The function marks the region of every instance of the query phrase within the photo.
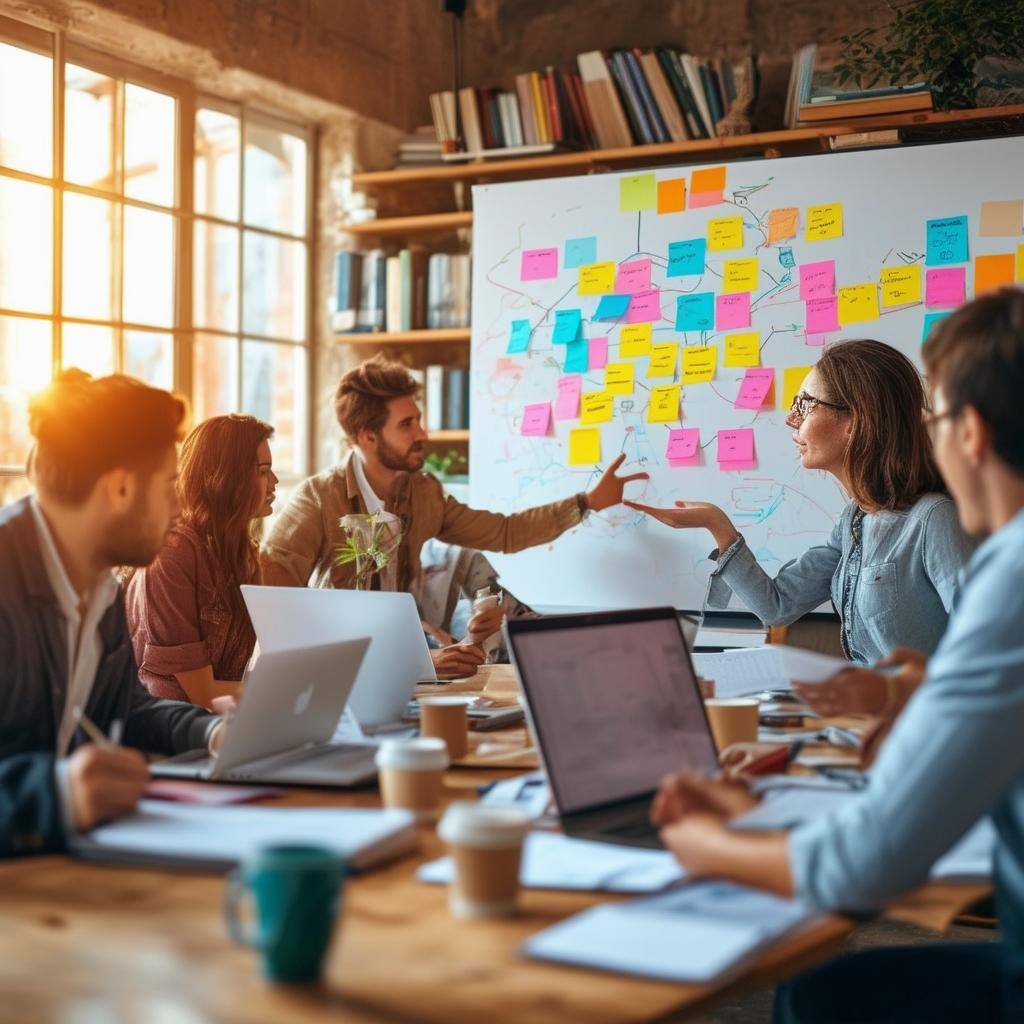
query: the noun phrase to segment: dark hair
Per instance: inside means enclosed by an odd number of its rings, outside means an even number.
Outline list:
[[[935,461],[924,421],[926,398],[920,375],[910,360],[896,349],[875,339],[841,341],[826,348],[814,367],[831,401],[848,409],[852,419],[852,430],[844,456],[844,466],[854,500],[867,512],[908,508],[924,493],[946,491]]]
[[[957,413],[969,405],[975,409],[991,430],[993,451],[1016,471],[1024,472],[1024,311],[1024,291],[1016,288],[1003,288],[967,303],[937,323],[925,343],[922,353],[930,384],[941,388],[950,412]]]
[[[419,386],[405,366],[378,355],[349,371],[341,378],[334,395],[335,412],[339,423],[349,440],[354,442],[362,429],[379,432],[387,422],[388,403],[395,398],[413,396],[419,392]]]
[[[120,374],[96,379],[78,369],[68,369],[57,376],[45,389],[31,398],[29,405],[30,430],[36,442],[30,458],[31,474],[39,489],[61,503],[77,505],[85,501],[102,475],[118,468],[151,473],[168,449],[183,437],[188,410],[187,400]]]

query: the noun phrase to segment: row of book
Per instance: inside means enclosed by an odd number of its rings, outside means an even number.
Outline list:
[[[422,249],[406,248],[392,256],[379,249],[361,253],[341,251],[336,254],[335,306],[332,318],[333,331],[340,333],[379,331],[395,332],[426,328],[469,327],[471,270],[469,254],[429,253]]]
[[[424,369],[409,369],[410,374],[417,380],[421,388],[424,426],[430,432],[445,430],[469,429],[469,370],[462,368],[455,368],[431,364]]]

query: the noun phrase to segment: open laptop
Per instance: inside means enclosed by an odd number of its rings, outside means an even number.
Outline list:
[[[216,756],[195,750],[151,765],[153,776],[238,782],[322,786],[351,786],[371,780],[377,775],[374,760],[376,747],[368,743],[335,744],[330,741],[371,642],[367,637],[285,651],[260,651],[251,661],[243,680],[243,695],[234,714],[226,725],[222,742]]]
[[[663,776],[686,769],[717,772],[718,761],[680,619],[674,609],[666,607],[511,620],[505,623],[508,644],[524,695],[528,718],[566,834],[578,837],[635,846],[660,847],[656,828],[649,823],[650,804]]]

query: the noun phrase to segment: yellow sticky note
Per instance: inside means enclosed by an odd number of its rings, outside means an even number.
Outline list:
[[[569,466],[599,464],[601,457],[601,436],[599,428],[576,428],[569,431]]]
[[[620,179],[620,212],[632,212],[655,209],[657,204],[657,181],[654,173],[647,173],[625,176]]]
[[[610,293],[614,290],[615,272],[616,266],[613,261],[582,265],[578,269],[578,295],[597,295]]]
[[[1024,244],[1017,246],[1016,263],[1016,271],[1015,278],[1017,282],[1024,281]]]
[[[585,393],[581,395],[581,414],[580,421],[584,424],[593,424],[611,421],[613,412],[613,397],[610,392],[602,390],[597,392]]]
[[[678,343],[666,343],[652,346],[647,375],[648,378],[674,376],[678,359]]]
[[[722,293],[732,293],[754,291],[758,285],[758,258],[745,258],[741,259],[725,260],[723,266],[723,278]]]
[[[706,346],[683,346],[682,353],[683,384],[690,384],[710,381],[714,379],[717,360],[717,350],[714,345]]]
[[[881,272],[882,304],[886,306],[893,306],[920,301],[922,292],[921,271],[920,265],[914,264],[908,266],[889,268],[884,268]]]
[[[606,391],[614,395],[628,395],[634,392],[634,365],[630,363],[613,363],[609,362],[606,366],[605,385]]]
[[[679,418],[680,384],[652,387],[648,407],[648,422],[655,423],[660,423],[673,421]]]
[[[857,285],[838,288],[838,318],[840,325],[877,320],[879,316],[878,289],[876,283]]]
[[[742,248],[743,244],[743,229],[741,216],[713,219],[708,222],[707,235],[708,248],[713,251],[721,251]]]
[[[797,230],[799,208],[779,208],[771,210],[769,214],[766,244],[771,245],[784,240],[795,237]]]
[[[647,355],[651,352],[652,323],[629,324],[622,328],[620,335],[620,357],[635,357]]]
[[[843,212],[841,203],[826,204],[807,208],[805,241],[816,241],[842,237],[843,233]]]
[[[789,410],[796,395],[800,389],[803,382],[812,367],[807,366],[791,367],[783,369],[783,376],[782,409]]]
[[[724,367],[758,367],[760,363],[760,336],[757,331],[725,335],[725,344]]]

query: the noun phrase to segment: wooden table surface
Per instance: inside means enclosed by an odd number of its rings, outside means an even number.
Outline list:
[[[835,915],[765,953],[742,977],[724,987],[670,984],[538,963],[518,957],[517,948],[527,936],[598,901],[595,894],[535,890],[522,892],[522,911],[517,918],[495,921],[458,921],[448,913],[446,888],[417,882],[415,867],[444,853],[432,827],[422,827],[417,852],[350,880],[322,985],[295,989],[270,985],[260,977],[257,953],[232,945],[222,919],[223,878],[210,875],[109,867],[55,855],[0,863],[0,1022],[191,1024],[206,1021],[286,1024],[319,1021],[531,1022],[578,1020],[593,1022],[643,1021],[707,1005],[726,991],[762,985],[793,974],[833,953],[856,925]],[[929,885],[890,910],[892,915],[941,929],[964,906],[988,890],[983,886]],[[379,806],[375,787],[354,791],[292,790],[274,803],[327,806]],[[472,798],[478,786],[510,772],[456,767],[447,773],[446,799]],[[507,742],[527,743],[521,731],[507,736]]]

